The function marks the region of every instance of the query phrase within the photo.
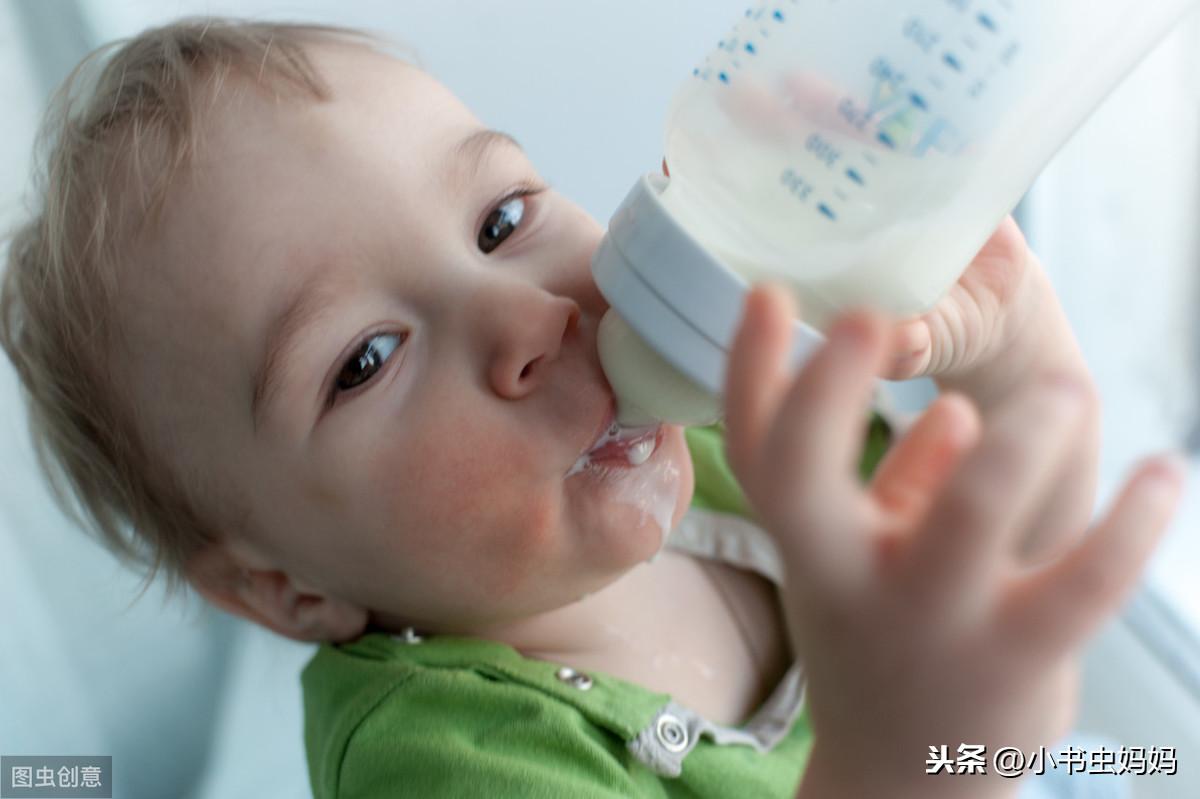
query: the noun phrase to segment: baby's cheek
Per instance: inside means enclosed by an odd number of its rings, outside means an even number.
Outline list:
[[[477,435],[471,447],[456,442],[472,441],[468,431],[457,429],[458,437],[429,435],[376,467],[376,481],[387,498],[386,507],[392,528],[405,535],[404,549],[418,547],[426,563],[455,572],[473,583],[470,587],[490,596],[506,595],[525,585],[554,550],[558,525],[558,496],[551,485],[535,478],[544,472],[544,456],[521,444],[490,442]]]
[[[494,568],[490,571],[491,589],[495,596],[505,596],[523,591],[526,587],[546,579],[547,575],[556,571],[562,556],[562,542],[563,534],[558,504],[545,494],[527,495],[520,501],[513,497],[494,518],[496,525],[479,542],[481,554]]]
[[[540,479],[545,472],[544,454],[522,446],[489,449],[485,446],[460,471],[462,495],[471,498],[460,521],[468,532],[473,557],[481,564],[481,578],[488,581],[490,595],[503,596],[518,591],[532,580],[544,579],[548,566],[556,559],[561,537],[561,492],[552,481]]]

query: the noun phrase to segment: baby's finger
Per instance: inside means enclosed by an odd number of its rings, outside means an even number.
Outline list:
[[[1105,517],[1079,546],[1051,565],[1017,581],[1000,619],[1008,639],[1032,651],[1055,655],[1077,647],[1119,606],[1136,582],[1151,552],[1171,519],[1182,490],[1184,469],[1170,458],[1158,458],[1143,465],[1127,483]]]
[[[784,397],[765,448],[775,475],[795,486],[803,486],[809,496],[821,498],[826,506],[848,501],[860,493],[857,469],[876,374],[887,355],[888,327],[886,320],[877,313],[863,310],[844,314],[830,326],[827,342],[818,348],[799,373]]]
[[[893,341],[891,357],[885,364],[880,376],[887,380],[902,381],[924,375],[930,364],[932,352],[932,340],[928,321],[923,317],[898,323],[893,330]]]
[[[727,432],[726,443],[731,464],[744,475],[756,454],[761,452],[763,438],[787,386],[794,306],[790,292],[779,286],[761,285],[752,288],[745,300],[743,315],[732,344],[727,366],[724,403]]]
[[[1024,532],[1018,549],[1021,561],[1031,564],[1052,561],[1079,543],[1089,527],[1095,505],[1095,495],[1098,476],[1100,441],[1100,409],[1098,400],[1093,396],[1080,407],[1081,424],[1077,426],[1076,440],[1062,473],[1067,476],[1036,513],[1033,521]]]
[[[866,553],[869,543],[861,525],[867,508],[856,469],[876,373],[886,354],[887,322],[876,313],[861,311],[840,316],[828,330],[828,340],[816,349],[788,387],[764,435],[756,492],[748,491],[767,524],[773,528],[789,573],[808,594],[828,603],[859,590],[872,571]]]
[[[933,402],[905,435],[888,453],[878,467],[869,489],[871,496],[881,508],[898,519],[902,525],[914,522],[926,513],[945,481],[952,474],[962,455],[977,442],[980,434],[979,416],[973,405],[962,395],[944,394]]]
[[[952,608],[970,593],[983,597],[977,589],[995,584],[991,573],[1008,563],[1013,540],[1023,531],[1054,486],[1079,425],[1078,409],[1083,401],[1082,388],[1072,381],[1057,378],[1041,380],[997,409],[978,444],[947,483],[922,526],[922,532],[906,554],[906,577],[914,594],[925,594],[932,607]]]

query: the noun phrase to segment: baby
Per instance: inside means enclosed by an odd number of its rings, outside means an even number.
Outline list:
[[[835,320],[823,349],[796,375],[785,370],[791,304],[785,291],[765,285],[752,291],[730,360],[726,428],[659,428],[635,458],[607,439],[615,402],[596,358],[596,324],[607,307],[588,270],[603,228],[543,181],[513,138],[485,127],[438,81],[352,32],[320,27],[186,20],[124,42],[92,84],[77,76],[47,119],[53,145],[41,212],[14,236],[2,296],[2,341],[26,388],[40,458],[62,501],[113,548],[224,609],[294,639],[323,643],[303,674],[309,772],[316,797],[452,796],[577,797],[678,796],[929,797],[1014,795],[1016,783],[988,775],[926,774],[931,744],[1037,747],[1064,733],[1074,712],[1075,659],[1088,634],[1117,608],[1167,521],[1179,490],[1179,470],[1165,459],[1146,463],[1085,541],[1093,496],[1098,411],[1087,370],[1048,281],[1011,220],[1005,222],[939,307],[920,319],[893,323],[864,308]],[[863,483],[882,446],[878,419],[865,455],[862,443],[875,377],[935,376],[944,391]]]

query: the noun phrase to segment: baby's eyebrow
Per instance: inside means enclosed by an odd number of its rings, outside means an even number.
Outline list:
[[[331,272],[326,268],[317,267],[308,278],[289,294],[268,328],[266,353],[259,369],[255,371],[251,410],[255,434],[263,422],[263,418],[274,403],[288,373],[286,367],[304,332],[319,321],[330,306]]]
[[[295,350],[307,331],[321,320],[330,307],[331,291],[335,284],[334,273],[320,264],[281,302],[268,325],[263,359],[254,373],[251,406],[253,428],[256,434],[290,373],[289,366]],[[464,185],[469,185],[488,156],[498,147],[513,147],[523,152],[521,145],[507,132],[486,128],[478,128],[469,133],[449,149],[445,165],[445,173],[454,193],[459,193]]]
[[[462,186],[470,184],[488,155],[495,149],[507,146],[523,152],[523,148],[513,136],[505,132],[487,128],[482,128],[472,131],[455,145],[446,164],[455,190],[461,190]]]

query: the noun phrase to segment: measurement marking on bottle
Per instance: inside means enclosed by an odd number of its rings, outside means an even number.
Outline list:
[[[943,63],[956,71],[961,72],[963,68],[961,61],[952,53],[946,52],[943,57]]]
[[[976,18],[979,24],[986,29],[994,33],[997,31],[997,26],[995,21],[990,16],[985,13],[979,13]]]
[[[830,207],[824,203],[820,203],[817,207],[819,212],[831,220],[836,220],[837,217],[835,212]]]
[[[880,131],[877,135],[877,140],[882,143],[890,149],[895,149],[896,143],[886,131]]]
[[[913,91],[909,96],[910,102],[916,107],[922,110],[928,110],[928,104],[923,96]]]
[[[861,186],[866,184],[862,176],[858,171],[853,168],[847,168],[845,173],[849,179]]]

